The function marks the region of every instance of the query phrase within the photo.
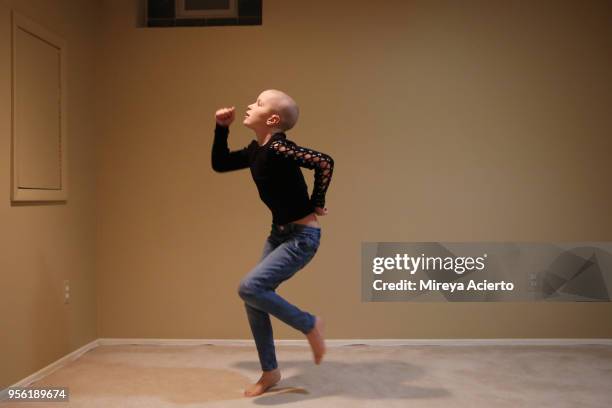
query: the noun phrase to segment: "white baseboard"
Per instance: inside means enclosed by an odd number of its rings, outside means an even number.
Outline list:
[[[368,346],[518,346],[522,345],[535,346],[563,346],[586,345],[599,345],[612,346],[612,338],[577,338],[573,339],[553,338],[505,338],[503,339],[329,339],[325,340],[327,347],[337,347],[363,345]],[[157,339],[135,338],[99,338],[70,353],[0,392],[0,401],[8,399],[8,388],[15,387],[27,387],[32,383],[46,376],[79,357],[83,354],[99,346],[126,345],[180,345],[184,346],[203,345],[236,346],[244,346],[255,347],[254,340],[226,339]],[[279,339],[274,342],[280,346],[308,346],[307,340],[303,339],[299,340]]]
[[[558,346],[583,345],[605,345],[612,346],[612,339],[606,338],[593,338],[589,339],[579,338],[572,339],[556,338],[538,338],[534,339],[516,338],[506,338],[504,339],[326,339],[326,346],[331,347],[352,346],[356,345],[377,346],[485,346],[489,345],[498,346],[527,345]],[[153,339],[131,338],[101,338],[97,340],[101,346],[120,345],[199,345],[242,346],[255,347],[254,340],[226,339]],[[281,346],[308,346],[307,339],[292,340],[286,339],[275,339],[275,344]]]

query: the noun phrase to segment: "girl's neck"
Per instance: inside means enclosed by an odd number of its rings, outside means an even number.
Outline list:
[[[266,129],[262,131],[256,131],[257,140],[259,145],[262,146],[268,142],[273,135],[277,133],[281,133],[282,131],[278,129]]]

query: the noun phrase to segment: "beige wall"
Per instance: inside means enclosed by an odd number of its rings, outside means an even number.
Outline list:
[[[0,153],[2,157],[0,171],[0,190],[3,198],[0,202],[0,271],[2,279],[0,301],[0,389],[12,384],[97,338],[94,266],[95,245],[94,148],[96,129],[93,105],[95,31],[92,27],[98,7],[96,1],[0,0],[0,123]],[[69,149],[69,199],[66,203],[11,204],[11,68],[11,9],[14,9],[64,38],[67,44],[66,76],[67,80],[67,137]],[[72,296],[70,304],[63,304],[63,282],[70,279]]]
[[[236,105],[240,114],[263,88],[280,88],[292,95],[301,105],[301,119],[289,138],[328,153],[336,160],[336,170],[328,195],[329,215],[323,219],[322,246],[311,264],[279,288],[279,292],[299,306],[327,318],[329,338],[612,337],[612,303],[360,303],[360,242],[365,241],[554,241],[612,240],[609,183],[612,121],[606,112],[612,104],[611,13],[610,2],[388,1],[378,10],[371,1],[264,1],[264,26],[154,29],[136,27],[139,14],[135,1],[106,1],[103,44],[102,129],[98,174],[99,337],[251,338],[245,313],[236,289],[239,280],[256,263],[271,222],[269,212],[260,201],[248,171],[215,174],[210,166],[214,109],[222,105]],[[232,127],[229,147],[240,148],[254,137],[239,122]],[[302,338],[301,334],[273,318],[276,338]]]

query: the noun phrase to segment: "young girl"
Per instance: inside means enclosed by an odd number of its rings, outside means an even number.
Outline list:
[[[266,90],[259,95],[256,102],[248,106],[243,124],[255,132],[257,139],[241,150],[229,151],[227,141],[230,126],[235,116],[235,107],[219,109],[216,113],[215,137],[212,150],[212,168],[220,173],[249,167],[262,200],[272,212],[272,222],[270,234],[265,243],[262,256],[259,262],[240,282],[238,293],[244,301],[248,319],[256,345],[262,370],[261,378],[245,390],[245,396],[258,396],[280,381],[281,376],[276,359],[270,314],[305,334],[312,349],[315,363],[319,365],[326,350],[323,336],[324,324],[322,319],[300,309],[288,302],[276,293],[275,289],[307,264],[316,253],[320,243],[321,228],[316,217],[326,215],[325,195],[331,180],[334,162],[330,156],[311,149],[303,148],[286,138],[285,132],[292,128],[297,121],[299,113],[298,106],[292,98],[279,90]],[[314,186],[312,196],[308,196],[307,186],[300,168],[314,169]]]

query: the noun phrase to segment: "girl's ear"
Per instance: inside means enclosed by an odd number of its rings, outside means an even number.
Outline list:
[[[280,119],[279,115],[275,114],[274,114],[268,118],[266,124],[271,125],[276,125],[280,123]]]

